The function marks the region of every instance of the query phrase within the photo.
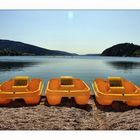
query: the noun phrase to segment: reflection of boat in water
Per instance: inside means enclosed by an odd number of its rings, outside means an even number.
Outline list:
[[[104,105],[111,105],[113,101],[120,101],[124,102],[128,105],[132,106],[136,106],[140,105],[140,89],[135,85],[131,82],[124,79],[120,77],[110,77],[107,79],[99,78],[95,79],[92,85],[94,90],[96,99],[99,104]]]
[[[87,86],[85,82],[79,79],[67,76],[62,76],[61,78],[57,78],[51,79],[48,83],[46,90],[46,96],[49,104],[52,105],[56,105],[61,103],[61,102],[62,97],[70,97],[68,98],[74,97],[75,100],[77,104],[82,105],[87,104],[90,96],[90,90],[88,86]]]
[[[25,99],[23,100],[27,103],[25,104],[35,104],[39,103],[40,99],[43,86],[42,85],[42,80],[34,78],[30,80],[28,76],[18,76],[14,78],[4,82],[4,83],[1,84],[0,89],[0,104],[6,104],[10,103],[10,101],[17,99]]]

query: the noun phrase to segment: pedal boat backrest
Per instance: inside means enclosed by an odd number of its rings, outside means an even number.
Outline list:
[[[74,87],[73,78],[74,77],[68,76],[61,76],[60,79],[60,87]]]
[[[15,92],[23,92],[28,91],[29,77],[27,76],[16,76],[14,79],[14,83],[12,87],[12,90]]]
[[[125,89],[122,84],[122,78],[120,77],[108,77],[108,79],[110,87],[109,92],[112,93],[120,93],[121,94],[125,92]]]

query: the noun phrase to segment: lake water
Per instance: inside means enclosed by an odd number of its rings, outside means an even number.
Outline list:
[[[120,76],[125,78],[133,82],[139,86],[140,86],[140,58],[120,57],[112,57],[90,56],[86,56],[64,57],[57,57],[37,56],[1,56],[0,59],[0,82],[2,82],[15,76],[20,75],[27,75],[31,77],[35,77],[40,78],[44,81],[45,87],[46,85],[48,80],[55,77],[59,77],[63,75],[67,75],[79,78],[83,79],[90,87],[92,91],[91,84],[92,82],[95,78],[100,77],[106,78],[109,76]]]

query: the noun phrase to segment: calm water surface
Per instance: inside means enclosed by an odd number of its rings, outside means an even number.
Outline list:
[[[120,57],[108,57],[94,56],[90,57],[88,56],[66,57],[57,57],[35,56],[11,56],[13,57],[7,56],[9,57],[5,56],[4,57],[0,57],[0,82],[4,81],[18,75],[27,75],[31,77],[37,77],[42,79],[46,85],[48,80],[51,78],[55,77],[59,77],[63,75],[67,75],[76,77],[80,78],[86,82],[90,87],[92,82],[95,78],[100,77],[106,78],[109,76],[121,76],[131,81],[132,81],[139,86],[140,86],[140,58]]]

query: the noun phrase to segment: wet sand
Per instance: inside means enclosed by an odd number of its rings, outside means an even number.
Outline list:
[[[38,105],[34,106],[27,106],[22,100],[18,100],[13,102],[8,105],[0,107],[0,130],[140,130],[140,107],[128,107],[127,105],[120,103],[116,102],[111,106],[105,107],[98,104],[92,96],[90,100],[87,105],[83,106],[76,105],[73,99],[71,100],[66,98],[62,99],[62,101],[61,105],[57,106],[49,106],[45,98],[42,98],[40,103]]]

